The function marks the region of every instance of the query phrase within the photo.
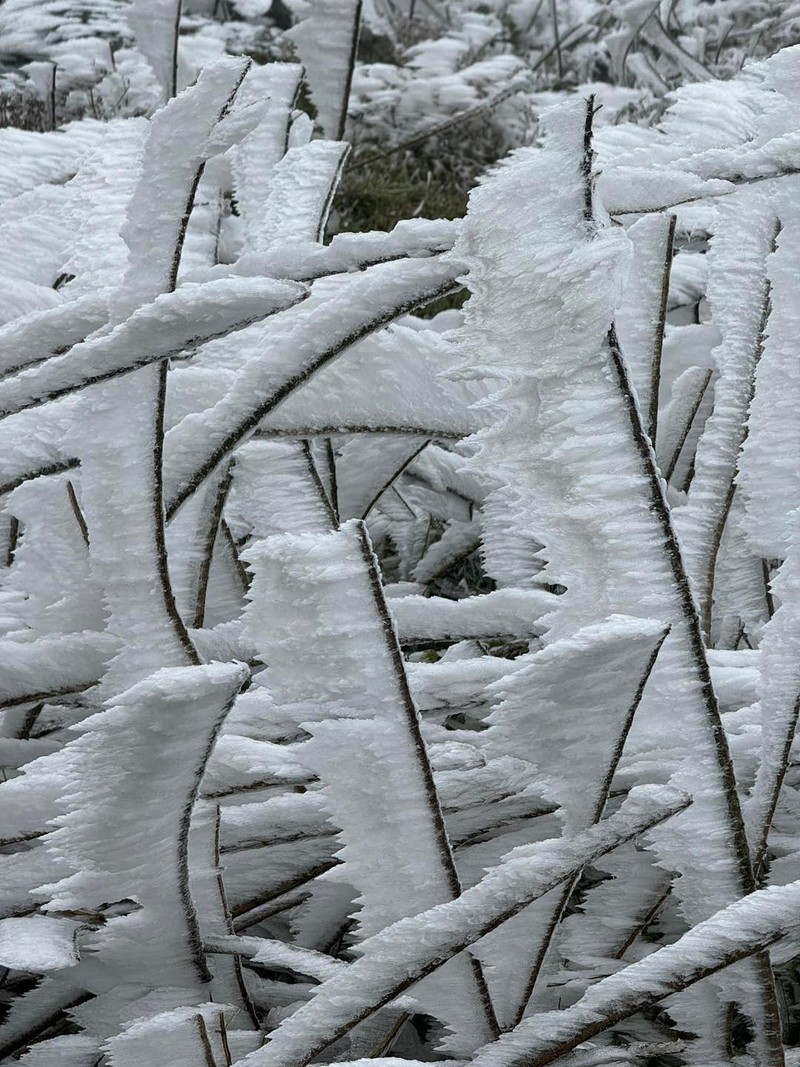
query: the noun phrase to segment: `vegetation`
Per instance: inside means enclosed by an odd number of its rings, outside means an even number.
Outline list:
[[[796,730],[800,703],[800,375],[798,368],[800,13],[793,3],[673,2],[354,0],[187,0],[6,0],[0,7],[4,123],[0,139],[0,743],[0,1058],[29,1067],[290,1067],[329,1062],[394,1067],[442,1061],[473,1067],[790,1066],[798,1060],[800,837]]]

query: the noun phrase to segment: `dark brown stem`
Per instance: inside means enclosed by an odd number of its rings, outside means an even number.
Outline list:
[[[347,158],[349,154],[349,145],[347,150],[343,152],[338,164],[336,171],[331,180],[323,207],[320,213],[316,236],[316,240],[321,243],[324,239],[326,226],[333,204],[335,196],[341,180]],[[361,1],[359,0],[359,10]]]
[[[223,518],[220,523],[220,532],[231,556],[235,570],[241,584],[243,595],[248,591],[250,584],[250,577],[246,568],[239,555],[239,548],[227,522]]]
[[[647,422],[647,430],[654,448],[657,434],[661,367],[667,312],[676,223],[676,217],[673,213],[670,217],[668,228],[665,253],[665,259],[662,270],[659,308],[654,345],[651,363],[651,389]]]
[[[11,479],[4,483],[0,483],[0,496],[7,494],[25,482],[34,478],[53,475],[76,469],[80,466],[80,462],[76,457],[43,464]]]
[[[353,21],[344,88],[335,140],[342,141],[345,134],[349,101],[359,41],[362,5],[361,0],[357,0],[354,8]]]
[[[771,578],[769,565],[767,560],[762,558],[761,563],[764,586],[765,600],[767,608],[768,618],[771,619],[775,613],[775,607],[774,598],[771,589]]]
[[[309,443],[304,440],[301,444],[310,479],[329,517],[332,529],[338,529],[338,515],[333,503],[322,481],[312,455]]]
[[[702,387],[698,390],[674,451],[662,473],[665,481],[670,481],[673,475],[682,451],[713,374],[712,370],[706,370]]]
[[[188,663],[195,666],[201,663],[176,604],[170,578],[166,542],[163,488],[163,443],[168,363],[163,360],[158,369],[158,391],[154,422],[153,472],[154,482],[152,502],[153,514],[153,531],[156,549],[159,586],[166,615],[182,647]]]
[[[669,632],[669,626],[665,628],[647,663],[615,744],[609,764],[598,794],[598,798],[588,821],[590,825],[595,825],[600,819],[609,797],[612,782],[637,710],[641,701],[645,687],[655,665],[658,655]],[[539,974],[552,938],[560,922],[565,908],[580,879],[581,872],[577,871],[571,879],[566,882],[558,901],[554,906],[548,926],[542,938],[526,987],[525,992],[512,1023],[513,1027],[520,1023],[533,993]]]
[[[175,6],[173,25],[171,74],[170,83],[168,87],[168,94],[170,98],[177,94],[178,51],[180,28],[180,24],[182,12],[182,0],[174,0]]]
[[[335,435],[383,434],[424,436],[433,440],[460,440],[471,431],[465,429],[463,433],[448,429],[425,426],[412,426],[400,423],[374,425],[349,423],[341,425],[328,424],[316,426],[309,425],[293,427],[288,429],[265,427],[259,429],[253,436],[268,438],[287,438],[310,439],[319,437],[328,438]]]
[[[403,656],[385,598],[378,564],[373,552],[366,526],[363,521],[357,521],[356,526],[363,559],[366,567],[375,607],[383,630],[386,648],[390,658],[409,733],[414,747],[443,868],[453,899],[460,895],[461,887],[426,747],[421,733],[419,715],[409,687]],[[500,1030],[480,963],[470,955],[470,961],[489,1030],[495,1036],[499,1036]]]
[[[66,485],[69,501],[79,527],[84,544],[88,549],[89,545],[89,536],[88,527],[84,516],[79,504],[72,481],[68,480]]]
[[[374,506],[385,492],[389,489],[405,470],[420,454],[425,449],[430,442],[424,441],[391,475],[375,494],[362,514],[361,518],[366,519]]]
[[[581,163],[581,173],[584,189],[584,219],[590,226],[594,227],[593,190],[593,175],[592,171],[593,151],[592,143],[595,96],[592,94],[585,99],[586,112],[584,125],[583,152]]]
[[[272,914],[271,907],[279,898],[306,885],[339,864],[337,859],[327,859],[293,877],[287,879],[267,895],[255,900],[244,902],[232,908],[232,913],[235,929],[239,931],[261,921],[266,914]]]
[[[625,940],[612,954],[612,958],[620,960],[636,940],[653,922],[661,909],[671,895],[671,886],[668,885],[666,890],[662,893],[654,904],[634,927]]]
[[[337,526],[340,520],[336,458],[331,437],[327,436],[324,441],[325,453],[328,471],[328,477],[330,488],[330,502]]]
[[[206,1067],[217,1067],[210,1041],[205,1021],[202,1015],[198,1014],[193,1017],[196,1024],[204,1056]]]
[[[20,526],[19,519],[15,516],[11,515],[9,518],[8,537],[6,548],[5,566],[10,568],[13,563],[19,538],[20,530]]]
[[[550,0],[551,16],[553,27],[554,46],[557,62],[557,73],[559,82],[561,82],[564,75],[563,60],[561,50],[561,42],[559,30],[557,4],[557,0]]]
[[[255,430],[263,419],[318,372],[358,341],[422,304],[428,303],[458,288],[457,280],[453,279],[421,290],[412,297],[398,302],[336,341],[317,355],[313,362],[293,375],[272,391],[270,395],[236,424],[208,458],[177,488],[167,506],[166,516],[169,521],[183,503],[193,494],[206,478],[227,455]]]
[[[223,511],[232,481],[232,468],[230,467],[221,480],[208,521],[203,555],[199,572],[193,626],[195,630],[203,627],[208,586],[213,556],[214,546],[216,542]]]

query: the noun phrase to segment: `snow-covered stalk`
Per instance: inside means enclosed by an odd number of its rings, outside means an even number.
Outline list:
[[[307,72],[311,97],[317,112],[317,122],[326,138],[337,140],[343,139],[347,118],[347,112],[361,20],[361,0],[293,0],[292,7],[300,19],[287,34]]]
[[[577,627],[610,613],[645,614],[672,627],[647,685],[627,746],[631,754],[669,745],[677,730],[682,742],[675,781],[694,793],[693,817],[681,816],[653,835],[660,860],[681,876],[676,885],[683,917],[692,924],[755,888],[731,761],[708,668],[703,641],[651,443],[644,429],[628,370],[611,328],[618,264],[626,249],[621,235],[603,224],[600,205],[594,202],[591,181],[591,102],[549,112],[544,152],[522,151],[473,194],[465,232],[457,251],[471,267],[468,283],[472,292],[462,339],[475,375],[490,373],[509,381],[492,402],[497,424],[476,436],[479,464],[501,482],[487,502],[485,545],[488,568],[503,584],[532,585],[544,560],[544,577],[567,588],[549,622],[548,642],[573,633]],[[751,1008],[767,1044],[766,1059],[777,1063],[775,995],[767,979]],[[529,240],[520,231],[519,203],[528,204]],[[537,560],[526,551],[531,536],[544,547]],[[712,852],[715,875],[706,874]]]
[[[797,611],[797,591],[800,586],[798,571],[798,544],[796,535],[790,540],[787,557],[772,584],[772,593],[780,599],[780,606],[764,629],[761,647],[762,669],[758,694],[758,704],[762,725],[760,761],[752,792],[746,803],[746,812],[756,872],[762,873],[767,851],[768,836],[783,782],[787,771],[800,713],[800,665],[797,654],[800,621]]]
[[[486,1067],[544,1067],[613,1025],[648,1007],[676,994],[750,956],[763,951],[789,935],[796,936],[800,882],[760,890],[730,905],[695,927],[677,941],[598,983],[577,1004],[560,1012],[544,1013],[522,1023],[513,1031],[478,1053],[472,1063]]]
[[[573,837],[514,849],[480,882],[449,903],[441,903],[414,916],[400,920],[372,935],[362,946],[362,956],[345,970],[326,981],[310,1004],[285,1023],[265,1047],[242,1061],[249,1067],[279,1067],[310,1062],[350,1028],[434,972],[461,951],[480,940],[595,859],[683,810],[689,799],[668,788],[641,788],[632,793],[621,810],[604,822]]]
[[[715,406],[699,443],[694,464],[695,471],[686,506],[676,511],[676,523],[688,574],[705,634],[710,635],[715,570],[723,532],[733,498],[739,453],[746,436],[747,412],[754,393],[756,370],[763,346],[771,306],[766,261],[777,237],[777,225],[770,199],[756,194],[740,194],[720,206],[718,227],[711,242],[709,296],[715,320],[722,334],[722,343],[714,352],[720,374],[715,386]]]
[[[165,441],[166,467],[165,490],[166,514],[169,519],[227,455],[251,436],[261,421],[322,369],[358,341],[403,314],[456,288],[459,264],[433,259],[415,261],[409,260],[378,265],[360,275],[347,276],[318,300],[307,300],[283,315],[275,332],[269,335],[270,349],[256,353],[245,364],[225,396],[211,408],[196,415],[190,415],[167,433]]]
[[[109,627],[124,641],[121,654],[103,685],[110,694],[115,684],[125,687],[161,666],[199,662],[171,591],[164,534],[162,456],[168,363],[164,360],[140,371],[124,386],[115,382],[99,385],[91,394],[93,420],[81,435],[80,450],[83,469],[83,504],[91,534],[91,553],[110,613]],[[231,59],[208,69],[194,87],[175,99],[152,119],[140,173],[122,232],[129,250],[127,271],[111,304],[111,324],[120,323],[141,304],[175,288],[184,235],[196,187],[206,159],[214,149],[215,129],[224,118],[248,65]],[[118,434],[119,410],[124,403],[134,414],[128,436]],[[133,558],[125,549],[132,535],[131,512],[136,516],[138,552]],[[122,470],[128,471],[124,496],[118,482]],[[150,205],[159,201],[162,211],[153,221]],[[142,619],[150,620],[151,632],[143,631]]]
[[[137,45],[149,63],[161,89],[162,103],[174,97],[177,91],[178,48],[182,0],[134,0],[128,7],[126,14],[128,24],[135,35]]]
[[[657,439],[660,375],[676,219],[674,215],[655,215],[642,218],[629,229],[628,235],[633,245],[629,281],[625,288],[623,301],[616,314],[616,329],[624,355],[636,389],[645,428],[654,446]]]
[[[287,485],[279,464],[294,461],[288,446],[261,444],[262,470],[250,469],[262,496],[268,485],[273,488],[269,526],[260,525],[263,534],[287,524],[294,532],[254,542],[246,558],[255,571],[247,627],[264,661],[269,663],[269,686],[276,701],[311,737],[296,750],[299,761],[320,779],[325,804],[340,831],[345,875],[360,892],[359,929],[363,937],[408,913],[459,895],[461,886],[396,633],[383,594],[379,568],[363,523],[351,522],[336,530],[324,508],[315,505],[314,485],[309,485],[308,504],[300,511],[297,499],[280,498]],[[479,963],[466,956],[452,962],[448,979],[421,992],[422,1003],[452,1030],[447,1046],[468,1052],[497,1031]],[[264,463],[271,455],[279,465],[272,473]],[[387,870],[386,856],[392,855],[391,874]]]

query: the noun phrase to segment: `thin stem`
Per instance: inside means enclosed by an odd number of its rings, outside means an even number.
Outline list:
[[[559,29],[557,5],[557,0],[550,0],[551,16],[553,27],[554,47],[557,60],[557,70],[559,82],[563,80],[564,72]]]
[[[357,0],[354,8],[350,42],[347,63],[347,68],[339,118],[336,131],[335,140],[342,141],[345,135],[349,101],[359,41],[362,6],[362,0]]]
[[[374,604],[383,630],[386,647],[393,667],[396,684],[421,775],[445,876],[453,899],[461,895],[461,886],[438,795],[426,747],[421,733],[419,715],[409,687],[403,656],[385,598],[379,569],[364,521],[357,521],[356,527],[363,559],[367,570]],[[479,961],[470,955],[469,958],[490,1032],[497,1036],[500,1030]]]
[[[209,1037],[204,1018],[199,1013],[193,1017],[195,1021],[203,1051],[206,1067],[217,1067],[211,1046]]]
[[[426,448],[429,442],[425,440],[391,475],[376,492],[361,516],[362,519],[366,519],[375,505],[381,497],[394,483],[406,469],[421,453]]]
[[[68,480],[66,485],[69,501],[81,533],[82,539],[86,547],[89,548],[89,536],[88,527],[77,497],[72,481]]]
[[[168,363],[164,360],[158,367],[157,397],[154,424],[154,444],[153,467],[154,483],[152,499],[153,531],[155,540],[159,586],[166,614],[182,647],[188,663],[196,666],[200,664],[200,659],[177,607],[170,579],[166,541],[163,483],[163,450]]]
[[[716,566],[724,532],[733,502],[736,488],[736,480],[739,470],[739,457],[749,435],[749,420],[745,418],[742,426],[740,439],[737,444],[730,483],[722,500],[713,528],[706,565],[705,584],[702,597],[701,610],[703,631],[710,642]],[[755,373],[763,352],[771,309],[771,283],[768,276],[765,281],[760,318],[750,373],[747,384],[747,394],[745,411],[749,411],[755,391]],[[771,249],[774,254],[781,228],[780,222],[776,220]]]
[[[168,90],[169,98],[174,97],[177,93],[178,61],[178,53],[180,29],[180,24],[182,12],[182,0],[172,0],[175,4],[174,16],[172,30],[173,35],[172,40],[171,75]]]
[[[654,448],[657,436],[661,367],[666,321],[676,225],[676,215],[670,216],[666,241],[665,258],[662,270],[659,309],[651,363],[651,388],[649,406],[647,417],[647,429]]]
[[[271,438],[304,438],[308,439],[320,437],[327,438],[336,435],[381,434],[424,436],[433,440],[461,440],[471,432],[468,428],[461,432],[441,427],[415,426],[399,423],[373,425],[360,423],[326,424],[314,426],[310,424],[288,428],[273,428],[268,425],[259,429],[253,436]]]
[[[301,445],[310,479],[328,515],[332,529],[338,529],[338,509],[334,505],[323,483],[311,452],[309,442],[304,440]]]
[[[324,441],[325,453],[328,471],[328,479],[330,487],[330,502],[337,525],[340,520],[336,458],[331,436],[327,436]]]
[[[454,277],[443,282],[437,282],[420,290],[413,296],[398,302],[378,313],[375,318],[363,322],[351,332],[323,349],[312,362],[285,380],[235,425],[213,451],[176,489],[167,505],[166,515],[168,522],[185,501],[196,491],[206,478],[227,455],[254,431],[265,417],[327,365],[358,341],[422,304],[426,304],[459,288],[459,284]]]
[[[224,507],[232,482],[232,465],[221,480],[208,521],[204,550],[199,572],[193,624],[194,629],[203,628],[207,595],[214,548],[218,536],[220,523]]]
[[[20,534],[20,524],[19,519],[12,514],[9,518],[8,537],[6,548],[5,566],[10,568],[13,563]]]
[[[600,820],[609,797],[612,782],[638,707],[662,646],[669,633],[669,627],[665,627],[663,632],[646,665],[616,741],[609,764],[599,790],[597,800],[588,821],[590,825],[595,825]],[[513,1026],[519,1025],[534,991],[535,985],[552,939],[561,920],[564,911],[580,879],[581,871],[577,871],[571,879],[566,882],[559,898],[553,909],[548,925],[539,945],[536,958],[517,1012],[512,1022]]]

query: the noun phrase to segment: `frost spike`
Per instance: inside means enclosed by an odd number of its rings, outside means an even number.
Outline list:
[[[754,866],[758,874],[762,874],[767,853],[768,836],[785,776],[789,766],[791,748],[795,741],[800,707],[800,665],[797,652],[800,623],[798,604],[800,541],[796,527],[788,547],[788,554],[772,583],[772,591],[779,599],[780,605],[764,629],[760,646],[761,668],[758,689],[758,701],[762,726],[761,731],[760,761],[751,794],[745,802],[745,812],[749,827]]]
[[[361,0],[296,0],[292,5],[301,20],[284,35],[293,43],[306,71],[312,101],[316,109],[318,122],[325,137],[339,141],[344,137],[351,83],[357,50],[361,15]]]
[[[179,355],[215,339],[243,329],[287,309],[307,295],[306,290],[295,284],[272,279],[229,278],[196,285],[185,285],[178,290],[165,293],[134,311],[131,316],[108,333],[79,342],[63,354],[55,355],[0,381],[0,419]],[[197,320],[201,315],[204,324],[198,332]]]
[[[643,217],[627,231],[634,249],[631,270],[622,305],[617,311],[616,324],[619,339],[635,384],[646,430],[652,442],[656,442],[660,375],[676,217],[672,214],[664,216]]]
[[[642,427],[636,400],[611,326],[616,264],[625,248],[623,235],[613,226],[586,223],[591,184],[587,176],[586,118],[592,103],[559,106],[548,113],[544,151],[524,150],[471,194],[470,209],[457,253],[467,260],[472,298],[465,306],[465,345],[472,373],[496,376],[503,382],[491,403],[499,425],[479,432],[477,462],[501,483],[485,504],[485,548],[490,572],[507,584],[535,584],[537,567],[546,559],[549,579],[567,587],[548,623],[548,643],[605,613],[645,614],[669,624],[671,629],[650,679],[627,744],[630,757],[673,743],[678,720],[682,745],[674,782],[697,793],[691,817],[680,816],[651,836],[660,862],[680,876],[675,885],[683,920],[694,924],[755,887],[730,755],[714,693],[699,624],[650,441]],[[719,996],[741,1003],[746,990],[759,1039],[769,1044],[757,1050],[764,1063],[781,1063],[775,995],[765,960],[729,976],[741,986]],[[543,248],[520,238],[518,202],[525,196],[531,235],[546,225],[551,238]],[[664,721],[664,705],[672,707],[672,720]],[[707,875],[712,851],[714,875]]]
[[[358,438],[345,442],[336,460],[339,509],[343,518],[366,519],[383,495],[427,446],[429,441],[397,437],[384,441],[371,434],[364,438]]]
[[[57,754],[63,778],[63,814],[47,839],[47,848],[68,875],[46,889],[49,912],[75,911],[92,913],[110,902],[129,899],[138,903],[141,909],[113,917],[81,943],[94,949],[73,972],[77,976],[86,970],[89,988],[107,975],[112,979],[121,965],[131,980],[156,988],[167,986],[190,988],[204,985],[210,977],[204,960],[189,883],[189,817],[210,752],[223,720],[249,672],[239,664],[216,664],[161,670],[117,698],[116,705],[80,724],[81,736]],[[172,916],[167,937],[164,915]],[[141,757],[148,753],[150,765]]]
[[[757,891],[732,903],[682,936],[677,942],[657,950],[645,958],[598,982],[574,1005],[561,1011],[537,1015],[477,1054],[472,1063],[480,1067],[544,1067],[610,1027],[722,970],[763,951],[797,929],[797,914],[800,907],[800,881]]]
[[[245,77],[237,101],[240,106],[266,98],[269,102],[263,117],[256,127],[233,149],[233,167],[236,197],[243,222],[247,249],[251,251],[263,251],[269,243],[263,217],[263,207],[270,190],[273,170],[287,150],[292,110],[299,91],[303,73],[300,64],[269,63],[264,65],[253,65]]]
[[[15,1002],[0,1027],[0,1059],[10,1057],[32,1043],[36,1038],[50,1030],[53,1025],[62,1021],[64,1012],[83,1003],[93,996],[78,985],[68,981],[46,978]]]
[[[527,665],[493,688],[503,698],[488,719],[489,730],[484,734],[487,749],[526,759],[537,767],[544,798],[559,805],[566,835],[600,821],[633,719],[669,628],[662,623],[613,616],[602,623],[555,642],[535,654]],[[495,969],[501,974],[504,967],[528,977],[521,989],[511,987],[505,1006],[512,1026],[519,1023],[532,996],[548,950],[579,875],[574,876],[538,914],[530,914],[532,931],[520,917],[518,942],[529,942],[522,947],[500,941],[495,950]],[[578,743],[588,744],[592,757],[577,758],[573,753]]]
[[[194,806],[188,840],[189,886],[198,921],[199,932],[203,940],[203,955],[207,958],[207,943],[210,937],[233,936],[233,925],[226,897],[219,852],[219,806],[199,800]],[[243,979],[239,957],[228,956],[210,961],[209,968],[212,975],[209,987],[210,999],[218,1003],[236,1005],[240,1029],[257,1029],[257,1020]]]
[[[482,595],[455,600],[434,596],[411,595],[392,599],[391,612],[402,644],[449,642],[504,637],[517,640],[539,636],[547,628],[543,618],[557,606],[557,599],[555,595],[544,590],[499,589]]]
[[[340,827],[345,874],[362,897],[358,925],[365,932],[380,928],[411,909],[459,895],[460,884],[402,656],[382,590],[380,573],[363,523],[351,520],[338,530],[320,533],[315,519],[311,533],[298,532],[257,542],[246,556],[254,570],[247,627],[261,657],[269,663],[268,680],[277,705],[299,719],[310,739],[297,746],[296,757],[318,777],[333,824]],[[497,1031],[480,966],[469,957],[453,961],[447,981],[437,982],[419,993],[427,1012],[441,1018],[452,1032],[447,1047],[467,1051]],[[394,883],[387,882],[385,862],[375,862],[385,847],[392,847]],[[315,608],[312,616],[302,607],[312,598]],[[392,827],[391,845],[379,845]],[[398,893],[400,872],[405,873],[403,891]],[[364,781],[357,790],[352,786],[356,776]]]
[[[24,367],[35,364],[61,348],[79,343],[106,323],[108,316],[108,300],[105,294],[89,293],[68,303],[34,312],[10,322],[0,329],[0,378],[15,373]]]
[[[198,658],[174,601],[169,574],[164,529],[162,459],[167,362],[142,369],[123,384],[112,382],[99,385],[91,394],[92,418],[77,426],[83,470],[83,503],[90,530],[92,563],[100,579],[109,608],[109,629],[124,639],[123,648],[103,681],[107,697],[165,665],[198,664]],[[121,232],[130,252],[123,283],[110,300],[112,326],[126,319],[140,306],[175,288],[183,243],[196,189],[207,158],[223,148],[231,131],[220,130],[249,62],[224,58],[206,67],[194,85],[176,97],[150,120],[141,168]],[[125,436],[119,433],[119,412],[122,402],[139,417],[129,423]],[[120,494],[116,481],[120,470],[128,470],[125,498]],[[125,553],[134,529],[139,539],[137,554]],[[159,213],[153,216],[152,203],[159,203]]]
[[[261,249],[268,256],[273,248],[286,253],[292,242],[297,242],[301,248],[303,242],[318,243],[322,241],[328,218],[349,150],[349,145],[343,142],[315,140],[289,149],[272,170],[269,191],[265,202],[261,207]]]
[[[260,937],[246,937],[233,935],[227,937],[205,938],[205,951],[214,954],[233,954],[249,960],[254,963],[282,969],[286,968],[297,974],[304,975],[323,981],[346,969],[349,964],[330,955],[283,942]]]
[[[362,943],[363,953],[346,971],[322,984],[311,1001],[282,1023],[264,1047],[241,1060],[238,1067],[303,1067],[344,1034],[497,927],[599,857],[685,809],[690,800],[670,787],[635,787],[618,813],[573,837],[517,848],[507,854],[476,886],[463,891],[457,899],[437,905],[417,915],[398,920]]]
[[[57,634],[39,638],[34,641],[21,641],[8,639],[0,641],[0,709],[46,700],[52,700],[65,695],[79,693],[95,685],[102,676],[106,663],[118,649],[118,643],[114,636],[93,631],[71,634]]]
[[[178,47],[182,0],[132,0],[126,11],[126,19],[136,38],[136,44],[155,74],[161,88],[164,102],[175,96],[177,91]]]
[[[767,257],[774,248],[779,229],[769,206],[756,197],[752,203],[741,194],[721,205],[719,224],[711,245],[712,272],[709,281],[709,297],[715,322],[720,326],[722,341],[715,351],[720,373],[715,385],[714,408],[698,444],[694,462],[694,474],[686,506],[676,511],[675,520],[687,573],[705,635],[710,634],[713,599],[714,572],[721,539],[733,497],[740,451],[747,434],[747,411],[754,394],[756,369],[764,342],[770,307],[770,287],[766,266]]]
[[[711,370],[698,367],[688,367],[674,382],[670,399],[664,411],[659,430],[657,449],[657,461],[663,477],[667,482],[672,478],[682,450],[713,374]]]
[[[767,260],[772,305],[761,358],[756,369],[754,394],[748,415],[747,438],[742,447],[737,484],[744,498],[746,514],[743,524],[748,540],[757,554],[765,558],[783,559],[788,557],[793,536],[793,512],[798,497],[800,465],[797,461],[798,373],[797,353],[798,317],[795,289],[798,272],[798,221],[794,188],[785,191],[775,205],[783,224],[774,251]]]
[[[165,445],[167,465],[166,515],[169,519],[226,455],[255,432],[260,421],[319,370],[344,352],[349,346],[403,314],[454,289],[461,265],[433,259],[375,266],[362,275],[350,276],[334,297],[302,313],[300,304],[282,316],[287,329],[285,341],[275,339],[277,346],[290,345],[301,356],[288,366],[267,370],[272,352],[251,357],[224,399],[207,412],[187,418],[167,434]],[[264,371],[273,384],[265,386]]]

